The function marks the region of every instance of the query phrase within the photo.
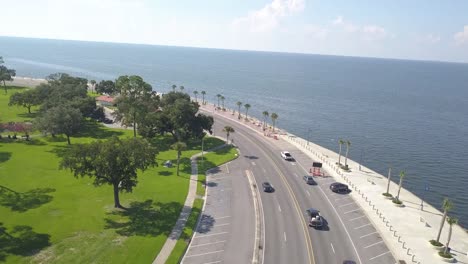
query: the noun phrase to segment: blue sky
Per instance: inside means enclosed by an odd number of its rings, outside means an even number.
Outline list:
[[[232,1],[210,0],[203,1],[117,0],[19,0],[2,3],[2,21],[9,21],[0,25],[0,36],[12,36],[81,40],[218,48],[309,53],[354,56],[468,62],[468,1],[461,0],[439,1],[400,0],[384,1],[356,0],[317,1],[307,0],[238,0]]]

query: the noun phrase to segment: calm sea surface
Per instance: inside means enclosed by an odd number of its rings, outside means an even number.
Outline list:
[[[279,113],[278,126],[330,149],[338,151],[338,138],[351,140],[350,157],[385,175],[390,163],[394,167],[396,181],[398,171],[405,169],[407,173],[404,186],[439,209],[444,195],[453,199],[456,207],[454,214],[459,215],[462,225],[468,226],[468,159],[467,155],[468,139],[468,64],[409,61],[330,56],[221,50],[122,44],[12,38],[0,37],[0,54],[9,66],[17,70],[17,75],[42,78],[54,72],[65,72],[90,79],[113,79],[120,75],[136,74],[142,76],[157,91],[168,92],[172,84],[183,85],[188,92],[205,90],[209,101],[216,101],[215,95],[219,93],[226,97],[226,107],[236,108],[235,102],[240,101],[253,105],[248,112],[260,118],[263,110]],[[426,184],[431,190],[424,191]]]

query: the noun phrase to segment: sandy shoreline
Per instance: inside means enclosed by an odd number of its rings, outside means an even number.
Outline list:
[[[17,77],[13,77],[13,81],[9,82],[8,81],[8,85],[14,86],[18,86],[34,88],[42,83],[46,83],[47,81],[44,79],[35,78],[25,77],[15,76]]]

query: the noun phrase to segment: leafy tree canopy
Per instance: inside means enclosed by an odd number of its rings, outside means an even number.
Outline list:
[[[107,94],[111,95],[116,94],[119,92],[117,89],[115,84],[114,81],[110,80],[103,80],[96,85],[96,92],[102,94]]]
[[[10,97],[9,102],[9,106],[11,106],[15,105],[24,107],[28,109],[28,113],[31,113],[31,107],[39,105],[40,103],[39,97],[36,89],[32,89],[23,92],[19,92],[15,93]]]
[[[79,109],[74,108],[62,105],[48,109],[43,115],[35,119],[35,127],[39,130],[50,133],[53,135],[61,134],[65,134],[67,138],[68,144],[71,144],[70,137],[80,131],[83,117]]]
[[[4,87],[5,91],[5,95],[7,93],[7,89],[5,81],[12,81],[13,79],[12,77],[16,76],[16,70],[8,68],[4,65],[3,66],[4,62],[3,57],[0,56],[0,82],[3,82]]]
[[[88,144],[73,146],[60,163],[60,168],[66,168],[71,170],[75,177],[81,177],[88,176],[94,179],[94,185],[97,186],[104,184],[112,185],[114,189],[114,204],[116,208],[122,208],[119,198],[119,191],[131,192],[137,184],[137,170],[144,171],[150,167],[157,165],[155,159],[158,151],[143,139],[132,139],[122,140],[114,136],[112,139],[105,141],[99,141]]]

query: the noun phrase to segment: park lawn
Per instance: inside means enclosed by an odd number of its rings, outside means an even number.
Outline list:
[[[176,167],[166,168],[161,165],[163,161],[172,159],[175,165],[176,152],[168,149],[172,139],[168,137],[160,137],[152,141],[160,151],[157,157],[159,166],[138,174],[138,184],[132,193],[121,193],[121,202],[128,210],[114,210],[113,205],[112,187],[108,185],[95,187],[90,178],[74,178],[69,171],[58,169],[61,154],[67,147],[66,140],[64,136],[55,138],[47,137],[36,137],[30,142],[20,140],[14,141],[0,140],[0,231],[5,230],[0,235],[0,262],[13,263],[150,263],[159,252],[172,229],[179,215],[187,194],[190,174],[190,156],[200,151],[200,147],[196,142],[188,144],[190,149],[183,152],[180,177],[175,175]],[[88,120],[84,133],[71,139],[72,144],[87,143],[97,139],[105,139],[114,135],[124,138],[132,137],[132,130],[110,129]],[[8,107],[6,98],[0,97],[0,110],[2,122],[17,121],[21,120],[17,115],[27,111],[10,112],[7,116],[3,114]],[[212,146],[223,144],[221,140],[211,138],[204,140]],[[8,94],[14,93],[10,89]]]
[[[30,88],[12,86],[8,86],[8,91],[6,95],[4,92],[3,87],[1,87],[0,94],[0,123],[11,122],[19,122],[30,121],[36,116],[35,112],[39,107],[31,107],[31,114],[28,113],[27,108],[23,107],[15,106],[8,106],[10,96],[15,93],[24,91]]]

